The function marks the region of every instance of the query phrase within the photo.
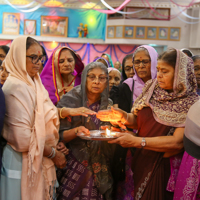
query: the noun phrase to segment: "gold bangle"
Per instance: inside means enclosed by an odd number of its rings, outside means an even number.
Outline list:
[[[63,119],[66,117],[63,117],[61,113],[64,108],[66,108],[67,107],[63,107],[63,109],[62,107],[60,111],[59,115],[60,113],[60,118]]]

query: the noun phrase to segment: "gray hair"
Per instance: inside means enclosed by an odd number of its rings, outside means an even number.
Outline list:
[[[89,68],[87,72],[87,74],[92,70],[98,68],[104,71],[106,75],[108,75],[108,71],[107,68],[103,63],[99,62],[93,62],[88,64]]]
[[[133,61],[135,56],[138,52],[144,51],[146,54],[146,55],[150,57],[148,50],[144,47],[139,47],[134,51],[133,56]]]

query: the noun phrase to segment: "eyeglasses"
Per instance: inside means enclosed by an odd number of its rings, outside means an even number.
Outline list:
[[[32,63],[35,64],[37,64],[39,61],[40,60],[42,64],[44,64],[46,60],[45,58],[46,57],[42,55],[42,56],[33,55],[31,56],[25,56],[31,58],[32,59]]]
[[[133,60],[133,63],[134,67],[139,67],[141,62],[142,64],[144,64],[142,65],[146,67],[150,62],[152,60],[146,59],[141,61],[139,60]]]
[[[134,70],[134,68],[129,66],[127,66],[123,69],[127,72],[130,72],[132,68],[133,72]]]
[[[108,77],[103,76],[97,77],[94,75],[88,75],[86,76],[90,79],[89,80],[93,82],[94,81],[97,79],[100,81],[98,82],[105,83],[107,81]]]

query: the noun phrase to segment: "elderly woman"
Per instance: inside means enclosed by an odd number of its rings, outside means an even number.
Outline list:
[[[186,116],[189,109],[198,99],[196,92],[197,85],[195,80],[193,64],[192,60],[179,50],[172,49],[165,52],[159,57],[157,68],[157,79],[148,81],[145,86],[141,95],[135,101],[132,109],[133,113],[128,113],[119,109],[112,109],[109,111],[99,111],[97,117],[104,121],[114,121],[123,126],[125,125],[138,130],[138,135],[134,136],[129,133],[121,133],[118,138],[109,143],[117,143],[124,147],[135,147],[137,148],[133,156],[132,165],[134,185],[134,195],[136,200],[148,200],[164,199],[168,200],[173,198],[173,193],[168,191],[173,191],[174,184],[169,182],[167,190],[166,189],[168,180],[175,181],[175,177],[171,177],[170,176],[170,166],[169,157],[178,153],[183,150],[183,136]],[[172,176],[174,172],[172,167]]]
[[[113,86],[118,86],[120,84],[121,78],[121,74],[119,70],[115,68],[110,68],[112,67],[108,68],[109,80],[109,92]]]
[[[67,47],[63,46],[55,50],[50,57],[43,70],[40,76],[42,80],[42,82],[49,93],[49,95],[53,103],[56,105],[57,103],[65,93],[69,92],[73,87],[79,85],[81,81],[81,75],[83,68],[84,70],[84,65],[81,60],[80,58],[74,51]]]
[[[54,199],[56,178],[55,166],[63,168],[66,164],[65,155],[67,151],[64,145],[60,144],[56,147],[59,137],[58,132],[59,122],[58,111],[63,118],[73,114],[70,109],[64,108],[62,110],[55,107],[51,101],[47,92],[42,84],[41,80],[38,73],[43,56],[42,50],[40,45],[37,41],[30,37],[21,36],[15,39],[12,43],[11,48],[5,60],[4,65],[10,74],[3,87],[3,91],[5,96],[6,106],[6,113],[4,126],[2,135],[8,142],[3,152],[3,157],[2,159],[0,196],[2,200],[9,200],[13,199],[18,200],[35,200]]]
[[[130,112],[134,101],[142,93],[142,89],[147,81],[151,79],[156,79],[156,73],[157,59],[158,55],[156,51],[153,47],[146,45],[142,45],[137,48],[132,55],[125,57],[123,61],[123,69],[122,74],[126,72],[126,73],[129,78],[127,79],[121,84],[117,87],[113,87],[110,92],[110,97],[113,101],[114,107],[118,107],[126,112]],[[121,146],[117,146],[114,158],[115,166],[114,173],[115,183],[118,184],[116,191],[122,191],[118,193],[116,199],[123,200],[127,199],[133,200],[133,186],[131,166],[131,160],[132,158],[131,151],[126,148],[122,148]],[[130,76],[133,71],[135,75]]]
[[[86,141],[76,136],[78,133],[82,132],[86,134],[91,130],[99,130],[100,122],[95,116],[90,117],[72,117],[71,120],[67,119],[61,119],[60,136],[69,148],[70,152],[67,158],[68,162],[66,168],[58,171],[57,175],[59,183],[59,187],[57,191],[57,199],[60,200],[77,199],[75,200],[90,199],[98,200],[103,199],[110,200],[111,199],[113,180],[110,171],[110,161],[113,146],[101,141]],[[94,62],[87,65],[82,74],[81,85],[74,88],[68,93],[64,95],[57,105],[59,107],[63,107],[65,106],[73,108],[84,106],[96,112],[103,109],[107,109],[109,103],[108,98],[108,72],[106,66],[99,62]]]

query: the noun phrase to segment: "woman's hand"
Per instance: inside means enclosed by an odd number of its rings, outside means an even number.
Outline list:
[[[56,167],[60,168],[64,168],[66,166],[67,162],[65,156],[62,152],[56,150],[56,154],[54,158],[52,160],[56,166]]]
[[[90,135],[90,131],[86,128],[84,126],[81,126],[77,127],[76,135],[77,134],[78,135],[80,133],[84,133],[86,135]]]
[[[69,108],[69,115],[72,116],[77,116],[81,115],[87,117],[89,116],[87,115],[94,115],[97,113],[85,107],[80,107],[78,108]]]
[[[135,147],[135,143],[137,139],[138,141],[138,138],[132,135],[132,132],[129,131],[120,133],[117,134],[118,138],[107,142],[112,144],[115,143],[116,143],[120,145],[125,148],[134,147]]]
[[[100,119],[102,121],[117,122],[121,121],[123,117],[125,112],[122,110],[118,108],[114,108],[112,106],[110,110],[102,110],[98,111],[98,114],[97,112],[96,117]]]
[[[61,152],[65,155],[68,155],[69,151],[66,147],[63,142],[59,142],[56,147],[57,150]]]
[[[57,108],[60,116],[62,116],[64,118],[71,116],[81,116],[88,117],[88,115],[94,115],[97,113],[89,109],[84,107],[74,108],[69,108],[63,107],[65,108]],[[61,114],[60,112],[61,110]]]

